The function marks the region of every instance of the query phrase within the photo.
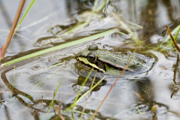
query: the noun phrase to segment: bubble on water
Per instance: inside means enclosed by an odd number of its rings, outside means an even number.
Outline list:
[[[80,90],[81,86],[77,85],[73,85],[72,87],[74,92],[76,92]]]
[[[162,40],[162,36],[158,35],[154,34],[156,35],[151,36],[150,41],[153,43],[158,43],[161,38]]]
[[[108,45],[103,45],[104,50],[105,49],[109,47]]]
[[[162,72],[159,73],[161,77],[163,74],[163,72]]]
[[[97,46],[101,46],[101,43],[97,43],[96,42]]]
[[[167,73],[166,72],[165,77],[168,77],[169,75],[169,73]]]
[[[36,71],[44,69],[46,67],[42,64],[38,64],[33,66],[30,68],[34,71]]]
[[[168,70],[169,71],[165,70],[164,72],[160,72],[160,76],[164,79],[162,80],[166,80],[170,79],[171,75],[170,77],[170,73],[167,73],[170,71]]]
[[[116,38],[117,36],[116,32],[115,34],[114,32],[111,36],[111,38]]]

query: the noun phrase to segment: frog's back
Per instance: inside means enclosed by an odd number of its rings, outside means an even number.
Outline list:
[[[98,57],[105,60],[109,63],[110,63],[121,66],[123,67],[127,65],[127,63],[131,57],[133,55],[129,55],[126,53],[110,52],[109,51],[97,50],[96,53],[100,56]],[[144,55],[142,58],[139,58],[139,56],[136,56],[139,54],[135,54],[132,59],[128,66],[128,69],[130,69],[134,71],[135,70],[136,70],[142,69],[148,67],[148,65],[146,65],[146,61],[144,60],[143,59]]]

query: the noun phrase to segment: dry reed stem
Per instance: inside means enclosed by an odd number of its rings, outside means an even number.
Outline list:
[[[60,106],[54,106],[55,111],[59,114],[57,115],[62,119],[60,120],[65,120],[61,113],[61,104],[58,105]]]
[[[170,30],[168,26],[166,24],[167,31],[168,29],[168,34],[169,34],[177,50],[180,52],[180,49],[177,44],[176,41],[175,41],[173,36],[172,35]]]
[[[6,52],[10,42],[13,35],[18,21],[22,10],[24,5],[26,1],[27,0],[21,0],[20,4],[15,17],[11,28],[9,34],[5,43],[1,48],[2,53],[0,57],[0,60],[4,58]]]
[[[134,52],[128,61],[127,64],[124,68],[123,70],[119,75],[116,80],[111,87],[106,95],[97,109],[93,115],[90,120],[93,120],[95,116],[104,102],[111,91],[112,89],[115,85],[119,79],[123,74],[125,70],[126,70],[130,63],[134,55]]]
[[[142,101],[145,101],[145,99],[141,97],[141,95],[135,91],[133,91],[136,96]]]

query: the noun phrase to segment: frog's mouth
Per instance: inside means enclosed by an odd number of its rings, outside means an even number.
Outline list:
[[[122,70],[124,69],[124,67],[116,65],[117,66],[111,65],[113,64],[106,62],[108,61],[102,61],[100,60],[102,65],[103,64],[104,64],[103,67],[100,67],[97,65],[88,61],[86,57],[82,56],[77,56],[77,60],[83,63],[83,64],[87,65],[91,67],[93,67],[98,70],[104,73],[106,73],[106,70],[109,69],[108,65],[109,65],[114,68],[116,68]],[[133,70],[131,69],[126,68],[126,71],[130,71],[133,72]]]
[[[81,56],[77,56],[77,60],[83,63],[83,64],[87,65],[91,67],[93,67],[98,70],[104,73],[106,73],[106,71],[105,70],[100,68],[95,64],[89,62],[86,57],[81,57],[83,56],[79,57]]]

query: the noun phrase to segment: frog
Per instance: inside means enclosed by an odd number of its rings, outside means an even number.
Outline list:
[[[90,45],[87,50],[83,51],[76,56],[76,59],[80,62],[87,66],[92,67],[97,70],[103,73],[111,75],[119,75],[122,70],[125,69],[125,74],[131,74],[136,73],[145,72],[150,69],[150,63],[148,63],[149,59],[149,58],[146,57],[137,53],[135,54],[134,54],[127,52],[114,52],[104,49],[99,49],[97,45],[93,44],[94,45]],[[128,62],[131,57],[133,57],[132,58],[126,69],[125,68]]]

